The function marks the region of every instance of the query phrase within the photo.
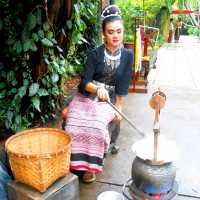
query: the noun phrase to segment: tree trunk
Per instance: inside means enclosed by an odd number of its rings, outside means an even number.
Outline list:
[[[156,17],[157,21],[156,19],[156,24],[154,25],[160,29],[160,33],[165,39],[166,40],[168,36],[168,26],[170,15],[170,13],[167,7],[162,7]]]
[[[72,16],[73,8],[73,0],[49,0],[48,3],[48,15],[49,21],[52,26],[57,33],[57,38],[58,44],[60,47],[69,46],[67,45],[69,42],[69,35],[67,35],[67,28],[63,28],[66,24],[67,20],[70,20]]]
[[[107,6],[110,4],[110,0],[101,0],[101,10],[102,10]]]
[[[65,0],[66,2],[67,18],[67,19],[71,19],[73,8],[73,0]]]

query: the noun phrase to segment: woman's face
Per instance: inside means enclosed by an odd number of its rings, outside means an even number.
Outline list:
[[[105,27],[105,29],[103,33],[105,38],[105,40],[107,47],[113,49],[117,49],[121,43],[123,39],[123,34],[124,30],[123,29],[123,25],[121,20],[116,20],[112,22],[108,22]]]

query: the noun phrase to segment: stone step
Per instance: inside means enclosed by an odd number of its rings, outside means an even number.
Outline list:
[[[75,174],[70,174],[66,176],[57,180],[53,185],[48,188],[46,192],[42,193],[27,185],[15,181],[11,181],[8,185],[8,194],[9,200],[79,200],[79,183],[78,178]]]

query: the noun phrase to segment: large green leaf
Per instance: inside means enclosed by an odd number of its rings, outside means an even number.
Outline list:
[[[53,38],[50,40],[55,44],[57,44],[57,41]]]
[[[6,90],[2,90],[4,91],[1,91],[0,95],[0,99],[4,98],[6,95]]]
[[[13,111],[9,110],[8,109],[7,116],[7,120],[8,118],[9,122],[12,122],[12,119],[14,115]]]
[[[6,84],[3,82],[1,82],[0,85],[0,89],[2,89],[6,87]]]
[[[78,4],[74,4],[74,8],[77,15],[80,11],[79,8],[79,5]]]
[[[12,82],[10,81],[14,80],[15,76],[15,72],[14,71],[10,71],[6,74],[7,82]]]
[[[19,128],[21,125],[21,116],[20,115],[16,115],[15,118],[15,124],[19,126],[18,127],[17,129],[19,130]]]
[[[17,89],[16,88],[12,88],[9,92],[11,94],[16,94],[17,93]]]
[[[47,90],[43,88],[40,88],[38,92],[38,95],[41,96],[48,96],[49,94]]]
[[[52,89],[52,93],[54,96],[58,96],[59,95],[59,91],[58,87],[53,87]]]
[[[35,108],[40,112],[41,112],[40,107],[40,101],[39,97],[35,97],[37,96],[33,97],[32,96],[31,101],[34,108]]]
[[[27,87],[25,86],[23,86],[19,88],[18,93],[21,98],[24,96],[25,96],[27,89]]]
[[[50,63],[48,59],[48,58],[45,57],[44,60],[47,65],[51,64]]]
[[[48,39],[47,38],[43,38],[41,41],[43,45],[47,46],[48,47],[53,47],[53,43]]]
[[[28,30],[31,30],[35,28],[37,23],[37,19],[36,16],[31,13],[29,13],[28,16],[27,20]]]
[[[22,45],[20,41],[17,41],[16,46],[16,52],[19,53],[22,51]]]
[[[46,33],[48,31],[49,27],[48,22],[45,22],[43,25],[43,29]]]
[[[38,92],[39,88],[39,84],[38,83],[34,83],[30,86],[29,91],[29,96],[33,96]]]
[[[29,84],[29,80],[28,79],[24,79],[23,81],[23,85],[26,86],[30,85]]]
[[[21,19],[17,18],[16,22],[17,22],[18,25],[22,25],[22,23],[23,23]]]
[[[90,10],[92,9],[87,9],[87,11],[91,14],[89,15],[94,16],[94,13]]]
[[[58,82],[59,78],[59,75],[54,73],[51,77],[51,78],[53,82],[54,83]]]
[[[35,43],[33,41],[31,44],[31,47],[30,47],[33,52],[37,51],[38,49]]]
[[[18,83],[19,82],[15,79],[13,79],[11,83],[13,85],[11,86],[16,86]]]
[[[38,35],[35,33],[32,34],[32,39],[37,42],[39,39]]]
[[[53,37],[53,32],[52,31],[48,31],[47,36],[48,39],[52,39]]]
[[[73,26],[72,23],[72,21],[71,20],[67,20],[66,23],[69,30],[71,30]]]
[[[31,50],[31,40],[26,40],[24,44],[23,43],[23,48],[24,52],[27,52],[30,48]]]
[[[40,38],[44,38],[44,34],[43,30],[39,30],[38,33],[38,34]]]
[[[56,68],[54,69],[59,69],[59,64],[55,61],[53,61],[53,66]]]

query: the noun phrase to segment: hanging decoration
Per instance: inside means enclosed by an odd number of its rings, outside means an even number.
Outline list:
[[[136,72],[140,72],[142,67],[142,45],[141,36],[141,32],[140,28],[137,28],[136,31],[135,46],[135,50],[134,65],[134,71]]]

